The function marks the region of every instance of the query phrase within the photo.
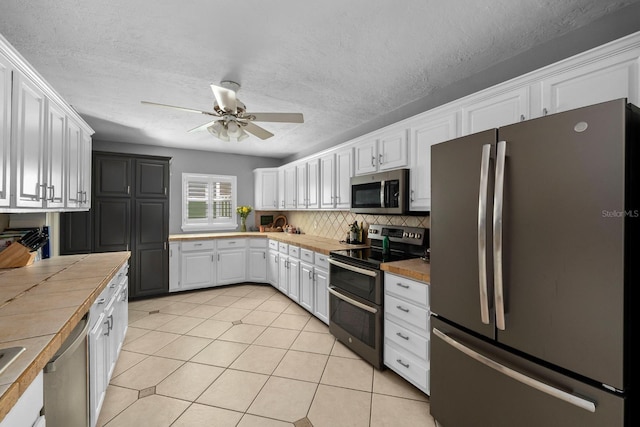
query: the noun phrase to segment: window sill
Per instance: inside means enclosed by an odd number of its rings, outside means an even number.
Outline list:
[[[213,231],[235,231],[238,227],[238,223],[228,223],[230,224],[210,225],[183,225],[181,228],[183,232],[195,232],[202,231],[200,232]]]

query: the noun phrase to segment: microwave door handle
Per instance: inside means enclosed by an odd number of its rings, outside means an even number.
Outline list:
[[[381,206],[383,208],[387,207],[386,206],[386,202],[385,185],[385,181],[383,180],[381,180],[380,194]]]

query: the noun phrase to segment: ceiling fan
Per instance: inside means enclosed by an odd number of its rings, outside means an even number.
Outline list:
[[[212,111],[206,111],[145,101],[140,103],[171,108],[215,117],[215,119],[188,131],[193,132],[206,130],[223,141],[228,141],[232,138],[236,138],[238,142],[248,138],[250,134],[264,140],[275,135],[252,122],[304,123],[303,114],[299,113],[250,113],[246,111],[246,106],[235,96],[241,85],[232,81],[223,81],[218,85],[210,84],[215,100]]]

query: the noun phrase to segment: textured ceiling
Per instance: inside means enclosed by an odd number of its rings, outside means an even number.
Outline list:
[[[295,0],[248,0],[236,2],[204,0],[179,2],[168,0],[120,0],[98,1],[64,0],[1,0],[0,5],[0,32],[96,130],[95,139],[284,158],[330,140],[335,140],[355,128],[516,55],[562,35],[637,1],[569,0],[362,0],[310,2]],[[276,136],[264,141],[252,137],[242,142],[222,142],[207,133],[186,133],[192,128],[208,121],[207,116],[139,104],[143,100],[206,110],[212,109],[213,97],[208,84],[232,79],[242,85],[237,97],[253,112],[303,112],[304,124],[259,123]]]

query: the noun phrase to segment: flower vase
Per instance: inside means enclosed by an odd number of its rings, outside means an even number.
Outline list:
[[[241,225],[240,230],[241,232],[245,232],[247,231],[246,226],[246,219],[245,217],[241,217]]]

